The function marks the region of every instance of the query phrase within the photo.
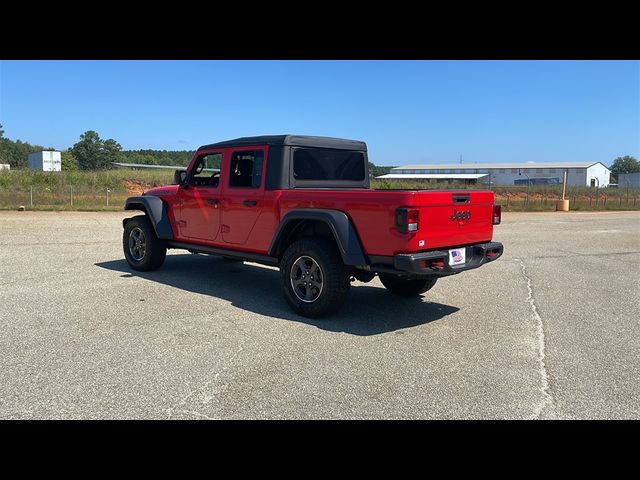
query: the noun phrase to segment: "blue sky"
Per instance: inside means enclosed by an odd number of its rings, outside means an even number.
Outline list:
[[[458,162],[461,154],[464,162],[553,161],[601,161],[608,166],[615,157],[630,154],[640,159],[640,62],[636,61],[1,61],[0,66],[0,119],[6,137],[61,149],[71,147],[85,130],[96,130],[102,138],[114,138],[126,149],[146,148],[192,150],[206,143],[247,135],[290,133],[343,137],[364,140],[368,143],[370,160],[379,165]]]

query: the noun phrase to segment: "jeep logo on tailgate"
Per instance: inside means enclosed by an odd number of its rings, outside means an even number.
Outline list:
[[[470,221],[471,215],[471,211],[469,210],[464,210],[458,211],[454,209],[454,213],[453,214],[450,218],[451,221]]]

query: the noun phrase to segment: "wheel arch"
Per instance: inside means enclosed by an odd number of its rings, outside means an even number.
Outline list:
[[[303,238],[306,230],[320,226],[328,231],[327,237],[333,238],[337,246],[345,265],[368,265],[367,259],[353,224],[344,212],[326,209],[300,209],[288,213],[282,220],[269,248],[269,255],[279,258],[290,244],[298,238]]]
[[[143,211],[149,219],[156,235],[159,239],[168,240],[174,239],[169,219],[167,205],[161,198],[154,196],[138,196],[136,197],[130,197],[126,199],[124,210],[136,210]],[[123,220],[123,229],[129,219],[129,217]]]

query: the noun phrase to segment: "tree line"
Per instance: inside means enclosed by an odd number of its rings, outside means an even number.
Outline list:
[[[176,151],[145,149],[141,150],[123,150],[121,145],[115,139],[102,139],[96,131],[90,130],[80,135],[80,139],[71,147],[61,152],[62,170],[99,170],[112,168],[111,162],[131,163],[157,165],[188,165],[194,151]],[[0,163],[9,164],[12,169],[18,169],[27,168],[27,157],[29,153],[45,150],[55,150],[54,148],[31,144],[18,140],[14,141],[4,137],[4,131],[0,124]]]
[[[96,170],[112,168],[111,162],[132,163],[154,165],[176,165],[187,166],[194,152],[187,150],[176,151],[147,149],[139,150],[123,150],[120,144],[114,139],[101,139],[97,131],[89,130],[80,135],[80,139],[71,147],[63,151],[61,157],[63,170]],[[4,137],[4,131],[0,123],[0,163],[9,164],[12,169],[27,168],[27,157],[29,153],[44,150],[56,150],[38,145],[34,145],[18,140],[14,141]],[[615,158],[612,163],[610,169],[616,180],[619,173],[627,173],[640,172],[640,161],[629,155]],[[369,162],[369,174],[374,177],[388,173],[392,167],[388,166],[377,166]]]

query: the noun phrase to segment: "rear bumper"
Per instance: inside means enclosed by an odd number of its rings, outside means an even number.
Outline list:
[[[411,254],[399,254],[394,256],[394,268],[399,271],[421,275],[449,275],[476,268],[499,258],[503,252],[503,245],[499,242],[490,242],[488,243],[466,246],[466,262],[461,265],[453,266],[449,265],[449,250],[434,251]]]
[[[401,254],[385,258],[393,259],[393,266],[388,264],[372,264],[370,270],[384,273],[414,276],[443,276],[456,274],[468,270],[476,268],[500,258],[503,252],[503,245],[499,242],[484,243],[466,246],[466,261],[463,265],[449,266],[449,250],[443,250],[424,252],[412,254]]]

